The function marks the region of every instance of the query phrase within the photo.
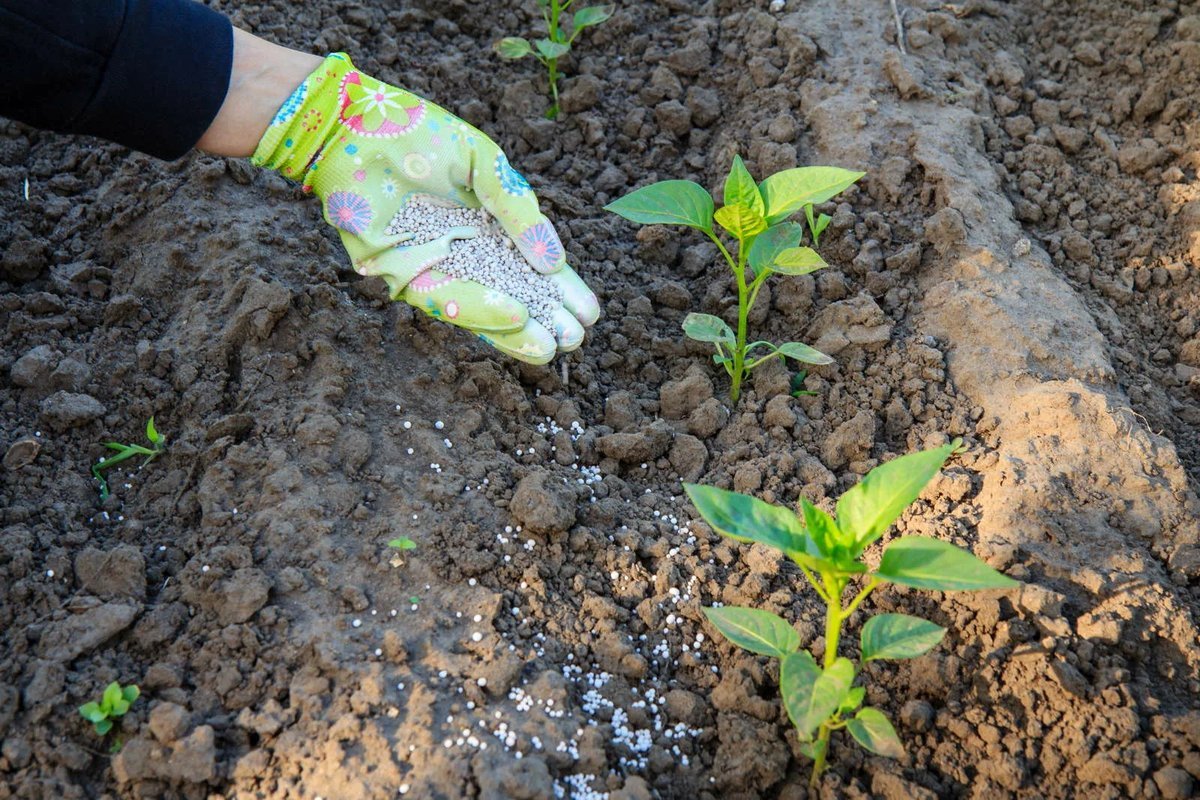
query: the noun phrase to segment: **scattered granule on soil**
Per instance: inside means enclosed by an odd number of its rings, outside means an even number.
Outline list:
[[[405,243],[406,247],[420,245],[443,236],[452,228],[468,226],[479,230],[476,237],[451,241],[449,256],[434,267],[456,278],[473,281],[508,294],[525,305],[531,317],[551,331],[555,330],[553,314],[562,303],[562,294],[558,286],[532,268],[491,216],[485,210],[442,206],[428,198],[419,195],[413,197],[393,218],[385,233],[389,235],[412,233],[415,237]]]

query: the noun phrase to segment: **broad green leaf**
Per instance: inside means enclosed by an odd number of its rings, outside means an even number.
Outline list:
[[[683,225],[706,231],[712,231],[714,203],[710,194],[700,185],[690,181],[670,180],[646,186],[612,202],[603,208],[639,224],[658,224]]]
[[[814,505],[805,497],[800,498],[803,517],[808,533],[823,556],[831,560],[839,561],[845,549],[840,547],[842,535],[831,516]]]
[[[113,726],[112,720],[108,719],[103,719],[94,723],[94,729],[96,733],[102,736],[107,734]]]
[[[130,703],[134,702],[140,695],[140,688],[135,685],[130,685],[123,688],[122,692],[125,700]]]
[[[861,705],[865,696],[865,687],[852,687],[846,694],[837,711],[841,714],[845,714],[853,711]]]
[[[817,682],[822,676],[821,670],[808,652],[802,650],[788,655],[781,660],[780,690],[784,705],[789,717],[803,739],[811,739],[814,732],[837,708],[840,698],[832,698],[828,692],[817,694]]]
[[[810,247],[793,247],[783,250],[777,254],[774,262],[769,265],[770,269],[776,273],[794,276],[808,274],[829,265]]]
[[[807,345],[797,342],[789,342],[778,346],[778,352],[787,357],[806,363],[817,365],[823,365],[833,363],[833,358]]]
[[[122,695],[122,697],[115,701],[109,713],[110,716],[117,717],[123,716],[128,710],[130,706],[129,702],[125,700]]]
[[[862,628],[860,637],[863,663],[877,659],[904,659],[915,658],[927,652],[938,644],[945,635],[945,629],[927,620],[903,614],[880,614],[869,619]]]
[[[768,268],[776,262],[779,253],[791,248],[798,247],[803,238],[803,229],[798,223],[784,222],[769,227],[754,239],[748,253],[748,262],[755,275]]]
[[[724,186],[724,204],[728,206],[741,205],[750,208],[757,217],[763,217],[765,213],[765,205],[761,194],[756,183],[745,166],[739,154],[735,155]]]
[[[387,546],[402,550],[408,550],[415,549],[417,546],[413,540],[407,537],[401,537],[387,541]]]
[[[733,607],[709,607],[703,609],[705,616],[730,642],[753,653],[781,658],[798,650],[800,646],[800,637],[796,630],[785,620],[772,613],[757,609]]]
[[[854,664],[848,658],[840,657],[835,660],[833,664],[825,669],[822,674],[817,680],[817,691],[828,692],[836,697],[837,705],[841,704],[851,690],[856,674]]]
[[[146,431],[147,439],[154,444],[158,444],[160,440],[160,437],[154,423],[154,418],[152,415],[147,422]]]
[[[583,8],[574,14],[573,19],[573,23],[576,30],[600,24],[608,20],[613,14],[616,6],[610,5],[603,6],[591,6]]]
[[[746,240],[766,230],[766,223],[761,214],[749,206],[741,204],[724,206],[715,212],[714,219],[727,231],[741,242]]]
[[[95,723],[105,719],[107,715],[100,707],[98,703],[91,701],[79,707],[78,711],[87,721]]]
[[[506,59],[519,59],[532,53],[532,47],[529,41],[520,37],[507,37],[496,42],[493,47],[497,54]]]
[[[713,315],[692,312],[687,315],[682,324],[682,329],[689,338],[697,341],[715,343],[733,343],[736,339],[734,332],[724,320]]]
[[[879,538],[911,503],[915,501],[928,482],[934,477],[957,446],[956,441],[942,447],[903,456],[874,468],[856,485],[844,493],[838,500],[835,514],[840,527],[855,536],[860,550]]]
[[[107,686],[102,696],[101,707],[106,710],[112,709],[118,701],[123,699],[120,684],[114,681]]]
[[[1019,583],[1001,574],[968,552],[947,542],[927,537],[907,536],[893,541],[884,552],[877,575],[891,582],[916,588],[951,591],[1012,588]]]
[[[859,710],[855,717],[847,722],[847,729],[855,740],[866,749],[879,755],[892,758],[902,758],[904,754],[903,746],[892,725],[885,715],[876,709],[868,707]]]
[[[548,59],[559,58],[566,54],[570,49],[570,45],[562,42],[556,42],[545,38],[536,40],[533,44],[537,51],[543,56]]]
[[[817,555],[809,550],[810,543],[802,525],[794,513],[786,509],[766,503],[750,496],[714,487],[685,483],[683,487],[697,510],[709,525],[720,534],[739,542],[757,542],[780,550],[790,555],[794,553]]]
[[[758,186],[766,204],[766,213],[769,223],[773,224],[782,220],[809,204],[818,204],[826,201],[846,189],[866,174],[834,167],[809,166],[785,170],[768,177]]]

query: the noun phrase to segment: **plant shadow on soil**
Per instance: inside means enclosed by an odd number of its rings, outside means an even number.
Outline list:
[[[804,798],[807,772],[766,663],[715,639],[699,608],[715,601],[765,608],[795,621],[807,648],[820,644],[819,607],[793,567],[766,551],[725,543],[694,518],[679,481],[702,481],[788,505],[802,495],[824,506],[879,461],[961,435],[968,445],[893,532],[945,537],[1025,582],[1022,590],[974,597],[880,590],[870,610],[912,612],[950,628],[945,644],[917,662],[867,667],[868,700],[895,718],[908,758],[877,760],[836,737],[821,797],[1188,797],[1200,776],[1197,501],[1200,374],[1195,127],[1200,11],[1166,3],[906,4],[904,55],[889,10],[821,0],[771,13],[731,2],[628,2],[570,58],[561,121],[549,123],[531,65],[496,62],[491,40],[532,30],[532,11],[501,3],[421,0],[396,8],[270,2],[249,7],[213,2],[242,26],[300,49],[350,52],[364,72],[408,85],[492,134],[532,182],[605,314],[567,370],[516,366],[455,330],[388,302],[381,284],[354,276],[314,201],[243,162],[195,155],[168,165],[110,146],[6,125],[0,136],[0,371],[0,445],[0,797],[346,798],[571,797]],[[728,314],[733,293],[723,265],[699,235],[626,225],[600,207],[654,179],[693,179],[715,190],[736,151],[758,177],[802,163],[835,163],[869,172],[831,213],[821,250],[833,268],[764,289],[751,325],[766,338],[804,340],[836,357],[804,381],[814,395],[793,399],[783,364],[760,368],[736,409],[706,351],[678,331],[687,311]],[[113,496],[102,507],[87,473],[105,440],[134,438],[152,413],[172,450],[144,471],[112,471]],[[114,679],[144,691],[116,728],[122,751],[113,758],[74,709]],[[419,543],[403,554],[385,546],[399,535]]]

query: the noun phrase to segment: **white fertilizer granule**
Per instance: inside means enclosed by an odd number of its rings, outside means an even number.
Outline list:
[[[432,268],[460,279],[473,281],[508,294],[526,306],[530,316],[553,333],[555,329],[554,313],[562,305],[562,292],[554,282],[534,270],[485,210],[442,206],[416,195],[395,215],[386,231],[388,235],[412,234],[413,238],[403,243],[405,247],[419,245],[444,236],[450,229],[465,226],[475,228],[479,234],[471,238],[451,241],[449,256]]]

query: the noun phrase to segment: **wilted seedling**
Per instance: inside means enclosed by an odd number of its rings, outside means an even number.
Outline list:
[[[99,702],[92,701],[80,706],[78,710],[81,716],[93,724],[95,732],[102,737],[113,728],[113,719],[121,717],[128,711],[131,705],[140,695],[140,688],[135,685],[123,686],[114,681],[107,686]]]
[[[716,244],[736,279],[738,291],[738,316],[736,333],[721,317],[698,313],[687,314],[682,326],[687,337],[715,345],[714,361],[723,366],[731,378],[731,401],[737,402],[745,374],[774,357],[785,357],[811,364],[831,364],[832,358],[803,343],[789,342],[779,345],[764,341],[747,342],[748,317],[763,283],[772,274],[805,275],[828,265],[812,247],[801,246],[805,228],[787,219],[804,208],[814,248],[831,218],[826,215],[813,216],[813,205],[827,201],[853,184],[865,174],[834,167],[800,167],[779,172],[756,184],[739,156],[735,156],[724,189],[724,206],[717,211],[712,197],[702,186],[690,181],[674,180],[655,183],[608,204],[606,209],[639,224],[685,225],[702,231]],[[736,260],[719,236],[714,221],[737,241]]]
[[[558,83],[559,77],[558,60],[569,52],[575,40],[584,29],[600,24],[609,19],[615,10],[613,5],[591,6],[585,7],[573,13],[568,23],[562,16],[572,5],[574,0],[537,0],[547,27],[548,37],[532,41],[519,37],[510,37],[499,40],[493,47],[502,58],[516,60],[530,55],[546,67],[552,104],[545,117],[555,119],[559,113]]]
[[[101,458],[92,468],[92,473],[99,483],[101,502],[105,501],[110,495],[108,484],[102,471],[126,460],[140,455],[146,457],[142,465],[144,467],[160,455],[166,452],[166,439],[156,430],[153,415],[147,422],[145,433],[152,447],[148,448],[140,445],[123,444],[116,442],[108,442],[103,445],[112,450],[117,451],[117,455],[107,458]]]
[[[861,746],[882,756],[901,757],[904,749],[890,721],[879,709],[863,706],[865,688],[853,686],[864,664],[874,660],[916,658],[939,644],[946,631],[930,621],[903,614],[881,614],[871,618],[862,626],[860,665],[837,654],[843,624],[875,589],[886,583],[940,591],[1003,589],[1018,585],[964,550],[938,539],[916,536],[899,536],[884,549],[878,569],[872,571],[862,559],[863,550],[881,537],[962,443],[958,440],[946,446],[901,457],[873,469],[838,500],[835,518],[801,497],[802,519],[791,511],[748,496],[711,487],[685,484],[686,491],[700,514],[719,534],[743,543],[757,542],[783,551],[798,567],[827,607],[822,663],[800,647],[800,635],[787,621],[767,611],[735,607],[704,608],[707,618],[730,642],[748,651],[781,659],[780,690],[786,711],[798,732],[804,753],[814,760],[811,783],[814,787],[825,766],[831,732],[845,728]],[[843,602],[845,591],[854,582],[856,590],[848,603]]]

